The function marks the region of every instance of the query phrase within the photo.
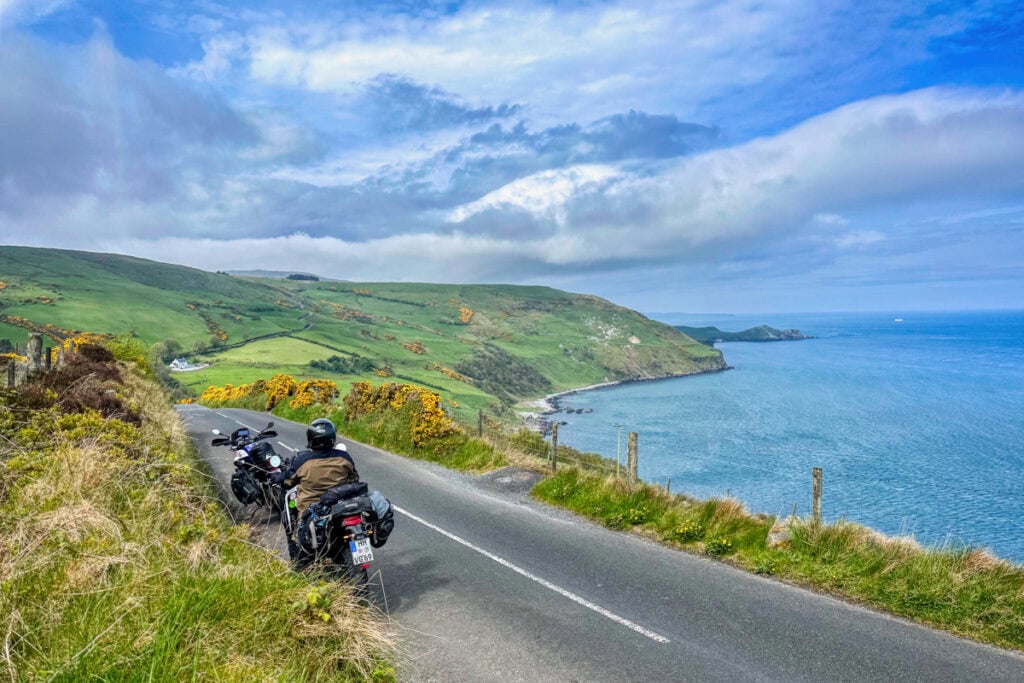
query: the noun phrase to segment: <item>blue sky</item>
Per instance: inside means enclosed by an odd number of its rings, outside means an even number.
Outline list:
[[[213,269],[254,268],[310,271],[343,279],[531,283],[594,293],[645,311],[748,312],[1020,308],[1024,289],[1024,12],[1020,3],[760,2],[232,2],[0,0],[0,243],[115,251]]]

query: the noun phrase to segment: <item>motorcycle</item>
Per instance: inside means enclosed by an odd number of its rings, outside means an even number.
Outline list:
[[[247,428],[237,429],[229,436],[225,436],[217,429],[212,430],[215,436],[211,443],[215,446],[226,446],[233,450],[235,471],[232,475],[230,485],[233,494],[240,503],[246,506],[255,504],[257,509],[266,506],[276,513],[283,511],[285,504],[285,492],[281,485],[272,481],[271,475],[281,471],[282,466],[288,464],[265,439],[277,437],[277,432],[272,429],[274,422],[270,422],[265,429],[254,434]]]
[[[394,512],[389,501],[377,491],[369,491],[366,482],[355,482],[334,487],[326,492],[299,517],[296,510],[297,487],[286,492],[286,505],[281,519],[289,535],[296,539],[297,556],[293,558],[300,569],[317,561],[324,561],[333,572],[358,586],[365,586],[368,580],[368,570],[374,559],[373,549],[382,547],[387,541],[394,528]]]

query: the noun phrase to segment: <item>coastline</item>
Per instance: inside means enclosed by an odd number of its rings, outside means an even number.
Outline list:
[[[550,432],[552,420],[548,416],[559,413],[563,410],[560,401],[565,397],[585,392],[635,383],[660,381],[720,372],[734,369],[723,361],[722,366],[690,372],[673,373],[650,377],[638,377],[599,383],[565,390],[549,394],[541,398],[523,402],[523,407],[534,408],[538,410],[516,410],[527,428],[546,434]]]

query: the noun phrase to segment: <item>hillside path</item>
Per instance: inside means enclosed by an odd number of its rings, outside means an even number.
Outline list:
[[[915,680],[920,681],[1024,681],[1024,657],[961,639],[645,541],[637,536],[608,530],[530,499],[527,475],[509,469],[481,476],[464,475],[346,440],[363,480],[384,493],[399,508],[395,532],[385,547],[375,551],[375,601],[389,615],[401,646],[399,669],[402,680],[429,681],[815,681]],[[187,428],[223,486],[233,470],[229,452],[209,446],[213,427],[228,432],[241,424],[260,429],[273,419],[280,436],[272,442],[279,453],[304,446],[304,426],[262,413],[188,405],[179,407]],[[277,523],[255,524],[264,544],[281,552],[284,536]]]

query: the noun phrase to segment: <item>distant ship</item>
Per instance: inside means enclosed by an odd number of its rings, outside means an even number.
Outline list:
[[[904,322],[904,319],[902,318],[895,318],[894,321],[896,323],[900,323]]]

